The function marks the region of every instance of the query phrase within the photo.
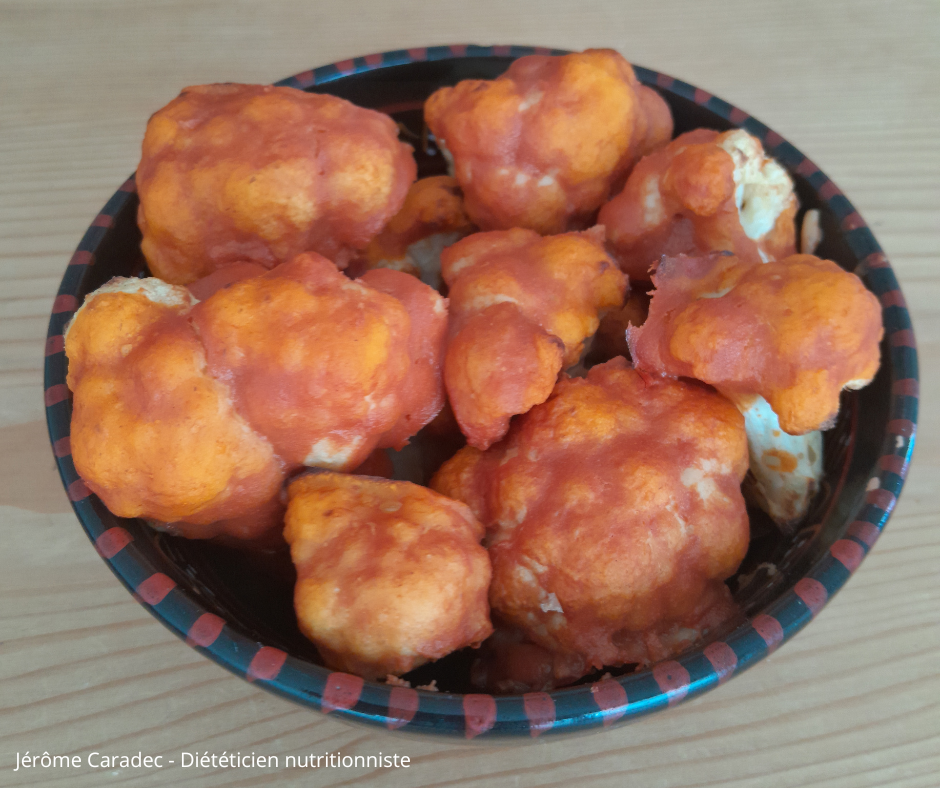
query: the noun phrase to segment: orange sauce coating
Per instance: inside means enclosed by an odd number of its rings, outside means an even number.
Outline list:
[[[871,380],[880,365],[879,343],[883,334],[880,304],[858,277],[840,268],[836,263],[808,255],[794,255],[775,263],[748,262],[729,255],[664,258],[654,274],[655,289],[647,321],[639,328],[630,330],[630,348],[638,369],[667,375],[692,377],[715,386],[731,397],[763,396],[777,415],[783,430],[794,435],[826,428],[838,414],[840,392],[846,385],[856,389]]]
[[[458,452],[432,479],[432,489],[467,503],[486,526],[494,575],[489,597],[492,608],[535,643],[555,653],[579,655],[585,670],[630,662],[648,662],[670,651],[670,644],[687,643],[734,609],[721,581],[734,573],[748,548],[748,522],[740,486],[749,462],[742,416],[731,402],[701,385],[659,379],[645,380],[619,358],[591,370],[586,379],[562,379],[548,401],[516,420],[506,439],[484,453],[469,447]]]
[[[477,645],[492,633],[487,598],[492,569],[486,551],[479,543],[484,530],[464,505],[411,483],[323,472],[305,475],[291,482],[284,537],[289,542],[298,577],[295,593],[295,606],[301,631],[315,643],[328,666],[372,679],[401,674],[464,646]]]
[[[775,219],[769,219],[766,231],[755,238],[745,233],[736,199],[745,199],[734,179],[736,163],[734,156],[721,146],[734,132],[721,133],[706,129],[698,129],[684,134],[640,161],[631,172],[622,191],[601,209],[597,222],[606,228],[609,245],[624,271],[634,280],[648,281],[650,268],[662,255],[699,254],[722,250],[731,252],[746,260],[779,259],[795,252],[795,218],[797,202],[788,179],[771,166],[780,183],[767,186],[765,191],[779,190],[774,205],[782,211]],[[751,157],[764,156],[757,139],[747,138]],[[764,172],[755,163],[757,179]],[[762,197],[770,207],[770,197]]]
[[[471,446],[486,448],[506,434],[512,415],[523,413],[549,396],[562,367],[564,344],[532,321],[526,319],[513,303],[499,303],[470,318],[448,347],[444,368],[444,379],[456,419]]]
[[[231,385],[241,412],[258,432],[265,436],[290,468],[304,464],[351,471],[376,447],[381,435],[394,426],[402,412],[401,391],[410,367],[408,343],[411,325],[407,310],[396,298],[346,278],[329,260],[314,254],[304,254],[260,277],[239,281],[196,306],[191,317],[206,347],[210,372]]]
[[[629,63],[613,50],[590,50],[580,53],[561,56],[532,55],[515,60],[506,73],[495,80],[468,80],[437,90],[425,103],[425,118],[430,129],[453,158],[456,178],[464,194],[467,212],[474,223],[485,230],[525,227],[546,235],[589,226],[592,215],[608,197],[611,188],[638,157],[669,140],[673,124],[668,107],[654,90],[640,86]]]
[[[74,394],[71,443],[76,469],[93,492],[118,516],[150,518],[168,523],[184,520],[186,534],[200,539],[225,534],[247,539],[259,537],[275,523],[279,513],[277,499],[283,477],[282,465],[267,442],[248,427],[235,410],[228,387],[207,374],[204,349],[187,321],[186,310],[155,303],[141,293],[102,293],[78,314],[69,330],[66,347],[70,362],[69,384]],[[250,511],[256,516],[246,522],[224,522]]]
[[[451,339],[445,359],[445,382],[454,413],[471,445],[485,448],[505,434],[511,416],[522,413],[547,397],[562,366],[569,366],[579,360],[585,340],[597,330],[600,312],[621,305],[627,281],[603,248],[599,230],[543,238],[528,229],[476,233],[445,249],[441,256],[442,276],[450,287]]]
[[[143,234],[142,249],[153,274],[171,283],[187,284],[228,263],[250,261],[270,268],[304,251],[317,251],[344,267],[355,250],[362,250],[400,208],[417,171],[410,147],[399,142],[395,123],[385,114],[358,107],[339,98],[283,87],[223,84],[190,87],[152,116],[148,124],[136,180],[141,202],[137,220]]]
[[[370,272],[365,281],[350,281],[327,259],[309,252],[269,272],[252,262],[227,265],[187,289],[157,279],[115,279],[90,295],[67,330],[68,383],[74,394],[71,450],[85,483],[119,516],[148,518],[154,527],[191,538],[259,539],[277,526],[284,511],[278,494],[285,474],[305,464],[354,470],[377,448],[400,447],[439,412],[444,402],[442,360],[447,322],[447,300],[409,274],[387,270]]]

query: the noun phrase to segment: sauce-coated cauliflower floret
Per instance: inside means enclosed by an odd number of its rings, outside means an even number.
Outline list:
[[[880,304],[857,276],[840,268],[836,263],[807,255],[794,255],[774,263],[747,262],[731,255],[716,254],[704,257],[663,258],[653,277],[655,289],[648,318],[642,327],[630,330],[630,349],[637,368],[661,374],[696,378],[716,387],[746,410],[755,395],[766,399],[786,433],[798,435],[831,426],[839,410],[839,393],[843,388],[860,389],[873,378],[881,362],[879,345],[883,332]]]
[[[471,445],[484,449],[501,438],[508,430],[511,417],[526,411],[549,397],[563,364],[564,347],[560,340],[523,315],[515,304],[499,303],[470,318],[448,346],[444,366],[444,378],[452,409],[461,431]]]
[[[740,129],[721,133],[703,128],[683,134],[636,164],[622,192],[603,207],[597,221],[606,227],[608,241],[625,272],[634,280],[648,280],[650,267],[663,255],[700,254],[715,251],[730,251],[746,260],[763,261],[779,259],[796,252],[795,218],[797,202],[789,174],[776,162],[765,155],[760,141]]]
[[[393,443],[399,445],[409,437],[398,421],[409,413],[416,430],[435,415],[441,401],[439,374],[433,359],[423,356],[422,388],[408,380],[413,368],[412,320],[405,305],[397,298],[361,282],[348,280],[331,262],[316,254],[304,254],[264,275],[235,282],[193,309],[193,321],[206,347],[210,371],[231,384],[240,409],[254,428],[268,439],[289,467],[304,465],[351,471],[382,443],[383,435],[394,428]],[[401,272],[386,271],[387,278],[403,280],[404,287],[422,290],[416,297],[430,312],[418,327],[440,338],[447,318],[445,300],[425,285]]]
[[[585,378],[562,379],[549,400],[518,419],[505,440],[483,453],[468,446],[445,464],[432,481],[432,489],[467,503],[487,528],[494,577],[489,596],[492,609],[535,643],[555,653],[577,656],[582,674],[593,668],[663,659],[687,647],[735,610],[723,581],[735,571],[748,549],[748,521],[739,485],[747,469],[747,447],[742,416],[730,401],[698,384],[661,379],[646,380],[620,358],[592,369]],[[567,658],[568,672],[578,673]]]
[[[362,255],[362,264],[366,269],[389,268],[412,274],[434,288],[439,288],[441,283],[440,256],[442,250],[475,230],[465,211],[462,195],[455,179],[448,176],[434,176],[416,181],[409,190],[402,208],[370,243]]]
[[[560,369],[578,362],[585,341],[597,330],[600,312],[621,305],[627,281],[603,248],[599,229],[544,238],[528,229],[476,233],[446,249],[441,258],[443,276],[450,289],[450,342],[445,356],[444,375],[449,399],[460,427],[471,445],[484,449],[505,435],[511,416],[523,413],[549,396]]]
[[[89,296],[67,329],[66,350],[69,360],[68,383],[74,394],[70,444],[76,468],[89,488],[119,517],[144,517],[171,526],[172,531],[201,539],[223,534],[240,538],[257,538],[277,523],[281,511],[277,499],[284,472],[269,443],[251,429],[234,407],[229,386],[209,375],[203,346],[186,318],[194,301],[186,290],[152,279],[116,279]]]
[[[310,94],[292,88],[255,85],[220,84],[191,87],[152,116],[148,124],[136,180],[141,201],[137,219],[143,234],[142,249],[152,272],[166,281],[186,285],[225,264],[248,260],[270,268],[304,251],[316,251],[344,266],[353,252],[364,248],[401,206],[408,188],[415,177],[416,167],[410,148],[398,141],[397,128],[388,116],[328,95]]]
[[[285,532],[298,578],[295,590],[295,606],[300,630],[316,644],[327,666],[373,679],[402,674],[465,646],[477,645],[492,633],[486,594],[492,573],[486,551],[480,544],[484,529],[465,506],[412,483],[330,473],[316,473],[303,476],[290,483]]]
[[[400,448],[440,411],[445,399],[441,366],[447,326],[447,300],[412,276],[393,270],[372,270],[360,281],[350,281],[327,259],[309,252],[270,271],[245,263],[224,267],[191,287],[207,300],[199,302],[189,289],[154,279],[114,279],[88,297],[65,332],[69,363],[68,385],[74,393],[72,451],[79,474],[115,515],[146,518],[155,526],[191,538],[232,537],[250,540],[270,533],[284,511],[278,494],[286,472],[306,464],[352,471],[377,448]]]
[[[655,91],[639,84],[629,63],[613,50],[590,50],[565,56],[532,55],[518,59],[496,80],[467,80],[434,92],[425,104],[425,120],[445,154],[452,158],[456,178],[464,193],[468,214],[474,223],[486,230],[526,227],[547,235],[585,226],[635,160],[671,138],[672,120],[668,106]]]

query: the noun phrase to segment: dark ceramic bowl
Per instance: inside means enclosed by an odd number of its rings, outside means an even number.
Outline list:
[[[768,655],[807,624],[848,579],[877,540],[900,494],[914,443],[918,401],[917,355],[909,314],[892,269],[867,226],[845,196],[811,161],[763,124],[717,97],[673,78],[637,66],[639,80],[657,89],[672,107],[678,133],[699,127],[742,127],[758,137],[795,180],[802,211],[819,208],[824,240],[817,253],[855,271],[882,302],[885,328],[880,372],[868,388],[844,394],[838,424],[825,435],[825,483],[803,525],[785,539],[758,510],[751,512],[752,538],[749,554],[730,586],[747,619],[706,646],[645,670],[602,679],[597,675],[562,691],[498,697],[473,693],[468,681],[470,656],[462,651],[408,675],[415,686],[437,679],[438,693],[373,683],[322,667],[315,648],[298,632],[292,607],[293,570],[281,555],[257,555],[157,533],[140,521],[116,518],[88,491],[74,469],[69,446],[71,405],[61,331],[85,295],[116,275],[137,275],[145,270],[135,218],[138,203],[133,176],[110,199],[84,235],[65,272],[51,316],[46,349],[45,400],[50,437],[63,482],[84,529],[115,574],[154,616],[196,649],[239,676],[287,698],[346,720],[468,738],[550,735],[625,721],[664,708],[713,688]],[[307,71],[278,84],[340,96],[362,106],[385,111],[402,124],[402,136],[415,145],[421,176],[442,173],[444,163],[423,134],[421,104],[434,89],[468,78],[494,78],[523,54],[564,52],[519,47],[450,46],[375,54]],[[777,566],[771,575],[760,567],[766,562]]]

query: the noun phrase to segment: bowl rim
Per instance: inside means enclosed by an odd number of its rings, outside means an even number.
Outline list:
[[[842,236],[858,261],[856,272],[881,302],[888,356],[881,361],[890,367],[891,398],[880,456],[863,498],[848,514],[829,550],[772,602],[725,638],[638,672],[561,690],[510,695],[439,693],[373,682],[308,662],[242,634],[236,625],[207,610],[196,597],[183,590],[135,545],[130,532],[119,526],[106,527],[92,503],[96,500],[76,473],[69,445],[71,402],[67,386],[63,331],[77,308],[81,284],[116,216],[136,191],[133,174],[111,197],[85,233],[69,263],[53,305],[45,349],[44,394],[47,422],[57,466],[75,513],[100,555],[139,603],[188,644],[233,673],[286,698],[340,718],[404,730],[466,737],[530,736],[625,722],[696,696],[719,685],[769,655],[803,628],[846,582],[878,539],[901,493],[915,443],[919,389],[916,346],[909,312],[892,268],[867,225],[842,192],[818,167],[778,134],[743,111],[708,92],[664,74],[634,64],[639,82],[694,102],[760,139],[767,151],[790,171],[803,176],[838,220]],[[358,57],[308,70],[274,84],[306,90],[367,71],[427,61],[568,54],[568,50],[521,46],[450,45],[397,50]]]

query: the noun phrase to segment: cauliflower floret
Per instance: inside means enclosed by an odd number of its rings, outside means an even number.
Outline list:
[[[454,413],[461,430],[473,447],[486,448],[506,434],[512,415],[525,412],[549,397],[562,367],[564,347],[560,340],[523,315],[515,304],[505,302],[495,304],[470,318],[448,346],[444,367],[444,379]]]
[[[455,416],[470,445],[484,449],[503,436],[511,416],[525,412],[548,396],[563,365],[570,366],[580,359],[585,340],[596,332],[601,312],[621,305],[627,282],[622,274],[604,250],[600,230],[542,238],[532,230],[519,229],[477,233],[446,249],[442,256],[442,275],[450,288],[451,336],[445,358],[445,384]]]
[[[464,505],[412,483],[324,472],[301,476],[289,484],[289,501],[284,532],[297,573],[294,603],[301,631],[315,643],[327,666],[371,679],[400,675],[462,647],[477,645],[492,633],[486,597],[492,571],[486,551],[480,544],[483,528]]]
[[[247,261],[271,268],[303,251],[317,251],[344,267],[353,253],[364,248],[401,206],[417,170],[410,147],[399,142],[395,123],[387,116],[329,95],[313,94],[286,87],[224,84],[191,87],[151,117],[144,139],[142,157],[136,176],[140,205],[137,219],[143,235],[142,250],[153,273],[168,282],[186,285],[229,263]]]
[[[569,680],[594,668],[664,659],[693,643],[736,611],[723,580],[735,572],[748,547],[748,522],[740,486],[748,465],[743,418],[730,401],[698,384],[660,379],[645,380],[621,358],[593,368],[585,378],[562,379],[549,399],[517,420],[505,440],[484,452],[469,447],[460,451],[432,480],[432,489],[468,503],[486,525],[493,568],[490,602],[494,613],[523,632],[527,639],[563,658]]]
[[[734,200],[740,223],[747,237],[757,242],[764,240],[775,227],[781,215],[788,211],[795,213],[796,200],[792,181],[786,171],[773,159],[765,156],[760,141],[743,130],[737,129],[718,136],[716,140],[719,147],[730,155],[734,163],[733,176],[735,187]]]
[[[436,91],[425,104],[425,119],[445,155],[453,162],[453,172],[465,196],[467,212],[474,223],[485,230],[525,227],[547,235],[586,226],[595,210],[607,199],[613,183],[622,178],[636,159],[671,138],[672,120],[668,106],[656,92],[639,84],[628,61],[612,50],[592,50],[564,56],[529,56],[518,59],[496,81],[469,80]]]
[[[464,209],[462,195],[455,179],[447,176],[436,176],[418,180],[410,188],[402,208],[370,243],[363,254],[363,264],[367,269],[386,268],[403,271],[418,277],[432,288],[441,289],[440,257],[442,250],[475,230]]]
[[[395,283],[379,288],[346,278],[328,259],[306,253],[262,276],[241,280],[218,292],[192,310],[192,319],[205,345],[211,374],[230,382],[241,411],[256,430],[267,438],[290,468],[305,465],[349,471],[357,466],[377,447],[384,446],[383,437],[392,430],[391,441],[397,446],[440,409],[439,356],[433,353],[433,337],[442,337],[447,305],[432,289],[401,272],[382,272],[403,280],[402,294],[412,286],[424,292],[415,294],[415,338],[408,309],[399,299],[380,290],[395,290]],[[425,350],[419,332],[427,330],[432,347]]]
[[[250,262],[223,267],[191,287],[206,299],[199,302],[189,289],[154,279],[115,279],[90,295],[66,329],[68,384],[74,393],[72,448],[78,472],[115,515],[148,519],[153,526],[195,539],[222,535],[249,540],[272,533],[284,510],[278,493],[286,473],[304,465],[352,470],[378,448],[401,447],[439,412],[444,402],[442,364],[447,322],[447,300],[412,276],[392,270],[372,270],[360,281],[350,281],[330,261],[313,253],[301,255],[269,272]]]
[[[629,331],[630,350],[638,369],[667,375],[691,377],[711,384],[746,410],[754,396],[763,397],[777,416],[781,430],[795,436],[831,426],[838,414],[840,390],[865,386],[874,376],[880,364],[879,344],[883,333],[880,304],[857,276],[840,268],[836,263],[807,255],[793,255],[778,262],[745,261],[732,255],[716,254],[704,257],[663,258],[654,275],[655,290],[646,323]]]
[[[184,289],[152,279],[114,280],[89,296],[68,327],[65,350],[69,359],[68,384],[74,395],[70,445],[77,470],[89,488],[118,516],[147,518],[170,530],[198,539],[224,535],[245,539],[259,538],[278,524],[282,510],[277,496],[285,473],[270,444],[253,430],[235,408],[229,386],[209,375],[204,350],[187,318],[195,299]]]
[[[608,241],[623,270],[634,280],[648,280],[650,267],[663,255],[701,254],[713,251],[730,251],[747,261],[764,262],[780,259],[795,252],[797,201],[789,174],[776,162],[765,155],[760,141],[740,129],[721,133],[703,128],[683,134],[636,165],[621,192],[602,208],[597,221],[606,227]]]

